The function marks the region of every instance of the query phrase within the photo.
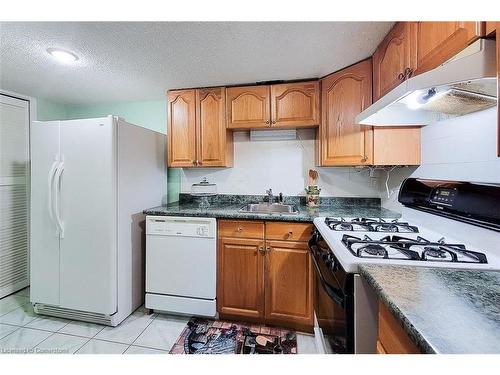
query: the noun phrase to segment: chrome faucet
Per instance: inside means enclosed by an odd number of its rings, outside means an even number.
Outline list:
[[[268,200],[269,204],[272,204],[274,199],[274,194],[273,196],[272,188],[271,188],[267,190],[266,189],[266,193],[268,197]]]

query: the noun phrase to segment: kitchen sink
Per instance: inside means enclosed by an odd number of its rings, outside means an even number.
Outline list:
[[[288,204],[272,203],[274,204],[264,203],[251,203],[245,205],[239,209],[239,212],[251,213],[260,214],[278,214],[293,215],[297,215],[299,212],[298,208],[294,205]]]

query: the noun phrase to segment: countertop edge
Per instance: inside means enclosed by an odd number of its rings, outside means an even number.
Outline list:
[[[148,210],[143,210],[143,214],[153,216],[188,217],[204,217],[220,219],[247,220],[254,220],[277,221],[297,222],[301,222],[312,223],[314,219],[313,217],[306,217],[298,215],[273,215],[261,214],[239,213],[216,213],[194,212],[188,212],[184,213],[180,212],[167,212],[157,213],[153,210],[146,209]]]
[[[378,296],[382,302],[400,323],[403,329],[412,341],[423,353],[430,354],[439,354],[428,342],[425,338],[415,327],[411,322],[393,301],[383,292],[383,288],[379,285],[375,278],[371,275],[369,270],[365,269],[364,265],[359,265],[359,274],[366,280]]]

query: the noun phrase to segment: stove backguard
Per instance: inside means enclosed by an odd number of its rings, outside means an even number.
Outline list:
[[[456,220],[498,231],[500,231],[500,185],[482,184],[467,182],[408,178],[403,181],[398,198],[399,202],[408,207]]]

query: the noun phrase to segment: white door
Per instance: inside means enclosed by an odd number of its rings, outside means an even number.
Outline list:
[[[61,144],[61,157],[63,165],[59,186],[60,196],[60,225],[62,229],[60,244],[60,303],[61,307],[106,314],[113,314],[117,309],[117,298],[116,199],[116,127],[112,118],[62,121],[60,130]]]
[[[4,95],[0,95],[0,298],[6,295],[16,291],[29,284],[28,218],[29,190],[29,102]]]
[[[30,293],[31,301],[59,306],[59,235],[54,215],[54,203],[53,196],[56,170],[59,164],[59,121],[52,121],[48,122],[34,122],[31,128],[31,236],[31,284]]]

